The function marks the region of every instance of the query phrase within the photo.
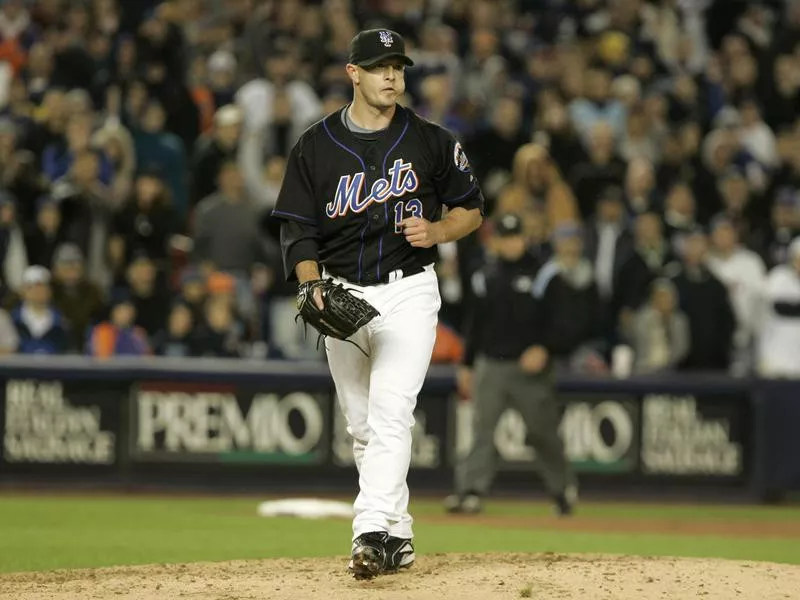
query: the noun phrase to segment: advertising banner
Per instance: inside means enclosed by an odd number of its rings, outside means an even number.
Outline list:
[[[567,455],[577,472],[610,473],[631,473],[637,469],[639,449],[639,411],[638,400],[635,396],[599,394],[595,395],[559,394],[559,401],[563,407],[563,414],[559,428]],[[509,407],[503,414],[495,430],[494,441],[498,456],[498,472],[509,471],[530,471],[536,469],[536,453],[530,442],[526,426],[519,412]],[[472,445],[472,403],[458,401],[455,405],[455,456],[463,456]]]
[[[227,364],[219,370],[132,370],[130,362],[118,365],[88,363],[80,367],[36,369],[7,366],[0,380],[0,481],[37,480],[51,482],[60,477],[147,485],[191,483],[212,488],[269,484],[279,489],[316,482],[335,489],[352,487],[354,472],[353,446],[326,372],[290,377],[274,366],[272,373],[262,365],[238,379]],[[743,382],[737,386],[689,376],[677,386],[673,379],[644,384],[640,381],[576,381],[570,393],[558,393],[561,417],[558,427],[568,457],[582,481],[590,485],[634,485],[656,489],[671,485],[742,487],[755,481],[765,495],[800,486],[795,429],[797,382]],[[469,451],[472,443],[473,403],[459,400],[448,380],[441,380],[420,394],[414,415],[410,482],[419,489],[441,490],[449,487],[456,459]],[[498,457],[497,489],[518,490],[529,484],[538,459],[530,435],[518,411],[508,407],[494,430],[493,441]]]
[[[129,386],[113,382],[94,383],[88,382],[64,382],[56,380],[10,379],[0,383],[2,389],[1,420],[3,441],[0,459],[6,470],[27,471],[35,469],[35,465],[64,467],[71,465],[112,467],[117,463],[121,408]]]
[[[773,502],[783,500],[789,493],[800,491],[800,436],[797,431],[800,426],[800,382],[791,380],[774,380],[766,383],[761,406],[762,412],[758,421],[761,425],[758,435],[762,443],[760,457],[760,472],[753,474],[758,486],[757,492],[762,499]]]
[[[650,475],[719,477],[733,478],[744,476],[746,469],[746,459],[750,443],[750,403],[747,394],[733,395],[687,394],[682,395],[653,394],[642,397],[642,441],[641,460],[643,473]]]
[[[146,382],[134,386],[131,408],[130,454],[134,462],[152,462],[314,464],[321,464],[327,460],[330,435],[330,396],[299,391],[277,393],[231,385],[204,383]]]

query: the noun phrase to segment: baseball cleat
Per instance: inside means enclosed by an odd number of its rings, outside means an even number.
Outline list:
[[[386,563],[386,549],[385,545],[389,537],[386,532],[369,532],[360,536],[354,540],[352,549],[351,560],[348,566],[355,579],[360,580],[374,578],[384,570]]]
[[[412,540],[408,539],[389,536],[384,545],[386,553],[385,567],[385,571],[390,572],[410,568],[413,564],[415,560],[415,553]]]
[[[481,496],[473,493],[469,493],[465,495],[452,495],[447,497],[444,502],[445,509],[448,513],[455,514],[477,514],[483,511]]]
[[[446,497],[443,503],[446,512],[451,513],[456,513],[460,512],[461,504],[462,497],[457,494],[453,494]]]
[[[556,495],[554,499],[555,503],[555,510],[557,515],[561,517],[568,517],[573,515],[575,510],[575,506],[578,500],[578,491],[576,485],[568,485],[561,494]]]

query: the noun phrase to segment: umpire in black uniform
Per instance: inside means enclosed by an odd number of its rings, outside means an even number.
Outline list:
[[[529,440],[536,450],[538,467],[548,492],[553,498],[559,515],[571,514],[577,494],[576,481],[565,455],[563,443],[558,433],[561,411],[554,394],[553,355],[559,353],[558,343],[552,341],[547,321],[562,321],[554,312],[553,299],[540,296],[536,288],[556,288],[549,283],[557,277],[552,260],[542,267],[528,250],[520,218],[511,213],[500,216],[495,223],[495,232],[492,241],[495,257],[476,273],[472,281],[475,301],[468,324],[465,363],[459,370],[459,386],[463,393],[470,394],[474,401],[473,445],[468,455],[457,464],[455,471],[455,493],[445,500],[445,508],[452,513],[476,513],[482,511],[482,499],[488,492],[495,474],[496,452],[493,439],[496,426],[506,408],[512,406],[521,413],[526,425]]]

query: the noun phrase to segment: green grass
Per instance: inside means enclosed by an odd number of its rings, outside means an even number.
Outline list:
[[[351,524],[341,520],[262,519],[255,515],[257,499],[118,497],[48,497],[0,495],[0,571],[8,572],[73,567],[109,566],[113,565],[281,557],[348,555]],[[418,519],[415,529],[419,552],[479,552],[502,551],[527,552],[594,552],[651,555],[713,556],[726,558],[764,560],[800,564],[800,540],[652,534],[617,534],[571,531],[554,531],[517,527],[488,527],[475,524],[450,523],[440,518],[442,512],[436,502],[416,502],[413,509]],[[800,522],[800,508],[728,507],[632,504],[581,504],[582,517],[647,519],[654,518],[688,521]],[[549,506],[528,503],[491,502],[487,515],[542,516],[550,514]]]
[[[786,522],[800,522],[800,506],[773,506],[685,504],[669,504],[609,502],[607,503],[580,503],[579,508],[580,515],[595,518],[662,519],[675,519],[691,522],[703,521]],[[534,503],[523,501],[488,502],[486,509],[486,515],[526,517],[544,517],[552,514],[551,504]],[[415,504],[414,513],[418,515],[441,515],[441,506],[433,501]]]

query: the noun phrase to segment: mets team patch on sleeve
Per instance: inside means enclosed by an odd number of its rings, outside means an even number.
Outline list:
[[[456,142],[454,149],[454,162],[456,166],[460,171],[464,172],[468,172],[470,169],[469,161],[460,143]]]

